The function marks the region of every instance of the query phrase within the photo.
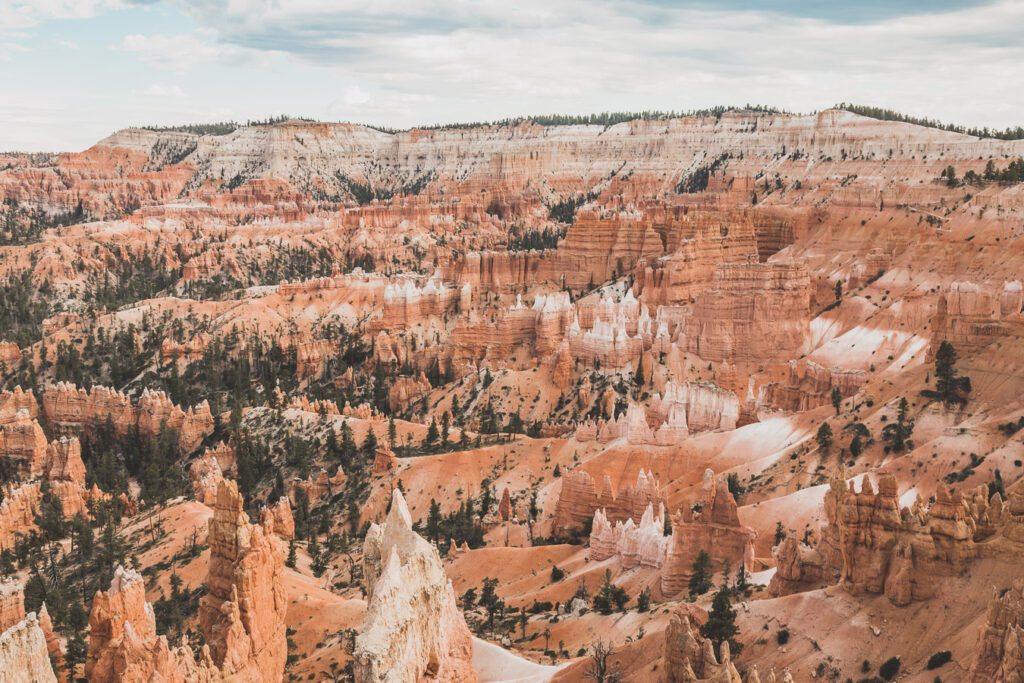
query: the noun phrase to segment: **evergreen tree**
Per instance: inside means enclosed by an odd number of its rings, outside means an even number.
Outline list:
[[[956,369],[957,355],[954,346],[947,341],[943,341],[936,353],[935,363],[936,388],[939,399],[948,404],[953,402],[962,401],[961,396],[970,392],[971,384],[968,377],[958,377]]]
[[[289,539],[289,548],[287,558],[285,562],[286,566],[293,569],[296,567],[297,558],[296,543],[294,538]]]
[[[689,593],[691,598],[695,598],[705,593],[712,587],[711,572],[711,559],[707,551],[701,550],[695,558],[692,568],[692,574],[689,581]]]
[[[449,444],[449,434],[451,419],[449,412],[442,413],[442,421],[440,434],[441,444],[442,448],[447,448]]]
[[[743,593],[747,591],[750,586],[748,574],[746,568],[745,563],[741,561],[738,566],[735,581],[735,585],[734,587],[737,592]]]
[[[425,531],[426,537],[437,544],[440,534],[441,524],[442,519],[440,505],[436,500],[432,498],[430,504]]]
[[[432,418],[427,431],[423,444],[425,449],[430,449],[435,445],[438,439],[438,428],[435,419]]]
[[[831,392],[831,401],[833,406],[835,410],[835,414],[839,416],[842,400],[842,396],[838,388],[833,388]]]
[[[828,452],[830,449],[833,442],[833,432],[828,422],[823,422],[819,428],[816,435],[816,439],[820,449],[824,452]]]
[[[729,589],[724,587],[715,593],[712,603],[712,608],[709,614],[708,620],[700,629],[701,634],[705,637],[710,639],[719,650],[722,643],[728,641],[730,646],[730,653],[737,654],[741,651],[741,645],[734,639],[740,631],[736,625],[736,613],[731,603],[732,594]]]
[[[372,427],[368,431],[362,446],[362,453],[365,458],[370,459],[375,456],[378,446],[377,438]]]

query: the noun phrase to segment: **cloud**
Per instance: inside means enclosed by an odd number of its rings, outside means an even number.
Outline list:
[[[198,65],[215,63],[240,65],[260,59],[263,53],[234,45],[217,42],[215,32],[206,29],[184,34],[158,34],[150,35],[134,34],[126,35],[114,49],[130,53],[146,63],[165,69],[177,71],[184,71]]]
[[[77,50],[79,47],[77,43],[73,41],[67,40],[58,40],[57,43],[58,46],[69,50]]]
[[[152,84],[148,87],[138,92],[138,94],[148,96],[166,98],[181,98],[185,96],[185,93],[181,87],[177,85]]]
[[[121,6],[120,0],[3,0],[0,4],[0,33],[18,31],[32,28],[44,21],[52,19],[84,19]]]

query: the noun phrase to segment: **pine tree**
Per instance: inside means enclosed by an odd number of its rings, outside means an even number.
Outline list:
[[[368,431],[362,447],[362,451],[365,458],[371,458],[375,455],[378,447],[378,441],[372,426]]]
[[[738,566],[735,581],[735,591],[742,593],[746,592],[750,585],[749,582],[749,577],[746,568],[745,563],[741,561]]]
[[[438,439],[438,428],[435,419],[432,418],[424,440],[424,448],[432,448]]]
[[[833,442],[833,432],[828,422],[823,422],[819,428],[816,435],[816,439],[820,449],[825,452],[829,451]]]
[[[835,410],[835,414],[839,416],[842,400],[842,396],[838,388],[833,388],[831,394],[831,401],[833,406]]]
[[[447,448],[449,441],[449,434],[451,419],[449,412],[442,413],[440,437],[442,447]]]
[[[296,543],[294,538],[289,540],[289,546],[288,555],[285,564],[288,567],[294,569],[296,566],[297,558]]]
[[[712,608],[709,614],[708,620],[700,629],[701,634],[705,637],[710,639],[719,650],[722,643],[728,641],[731,653],[738,654],[742,646],[735,640],[735,636],[740,632],[736,624],[736,613],[731,604],[732,593],[729,589],[724,587],[715,593],[712,603]]]
[[[695,558],[692,568],[692,574],[689,581],[689,593],[691,598],[695,598],[705,593],[712,587],[711,574],[711,559],[707,551],[701,550]]]
[[[957,356],[954,346],[947,341],[943,341],[936,353],[935,363],[936,388],[940,399],[947,404],[956,401],[961,390],[970,392],[970,382],[968,377],[958,377],[956,369]]]
[[[776,526],[774,538],[774,545],[776,546],[780,545],[782,541],[786,538],[786,533],[782,524],[781,521],[778,521]]]
[[[440,537],[441,525],[441,512],[439,503],[432,497],[430,504],[426,525],[425,532],[428,539],[436,543]]]

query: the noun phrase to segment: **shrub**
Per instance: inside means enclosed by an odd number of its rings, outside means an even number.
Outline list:
[[[788,643],[790,637],[790,633],[787,628],[783,628],[777,632],[776,638],[778,645],[782,646]]]
[[[952,655],[950,651],[945,650],[934,653],[929,659],[926,666],[927,670],[931,670],[939,668],[951,661]]]
[[[899,671],[901,663],[899,657],[892,657],[885,661],[879,668],[879,675],[884,679],[888,681],[893,680]]]

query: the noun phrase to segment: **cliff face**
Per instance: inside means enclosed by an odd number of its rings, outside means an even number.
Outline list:
[[[723,643],[717,656],[712,642],[700,635],[692,620],[696,617],[706,621],[706,615],[693,612],[695,609],[684,604],[679,606],[672,614],[666,632],[665,638],[663,683],[696,683],[704,681],[716,683],[743,683],[740,675],[732,661],[728,643]]]
[[[213,429],[213,417],[206,402],[192,408],[184,409],[171,403],[164,392],[145,390],[136,405],[127,395],[105,387],[95,386],[88,392],[65,382],[46,386],[42,398],[42,411],[48,425],[62,433],[75,434],[97,423],[111,422],[118,434],[124,435],[135,426],[143,437],[152,438],[158,435],[163,425],[178,432],[179,444],[183,452],[192,452]]]
[[[1019,523],[1013,512],[1015,503],[1005,504],[998,492],[990,498],[986,486],[962,492],[940,487],[932,504],[926,509],[919,499],[911,508],[900,508],[897,482],[890,474],[880,477],[876,487],[866,476],[859,492],[846,478],[845,471],[840,471],[833,479],[825,500],[826,522],[815,549],[800,546],[793,538],[785,540],[776,551],[777,571],[769,587],[772,595],[784,595],[830,583],[834,574],[838,574],[841,585],[854,594],[885,594],[894,605],[902,605],[931,598],[941,577],[960,575],[979,554],[978,543],[1000,532],[1012,538],[1018,533]]]
[[[454,591],[446,576],[437,550],[413,531],[411,518],[401,491],[395,489],[387,519],[382,525],[371,525],[364,544],[364,578],[367,590],[367,611],[354,651],[356,678],[357,683],[405,683],[413,681],[477,681],[472,665],[473,648],[471,635],[457,606]]]
[[[56,683],[57,679],[50,662],[45,635],[37,620],[36,615],[32,613],[0,633],[0,669],[3,679],[11,683]]]
[[[986,620],[980,629],[975,657],[967,680],[971,683],[1010,683],[1021,680],[1021,675],[1024,670],[1024,580],[1018,579],[1012,587],[1002,592],[995,591],[990,600]]]
[[[687,350],[705,360],[737,362],[761,362],[779,360],[797,355],[808,340],[810,332],[810,282],[807,270],[802,264],[793,262],[723,264],[716,269],[711,287],[698,297],[692,317],[687,319],[686,332]]]
[[[652,505],[648,505],[638,525],[633,519],[611,525],[602,509],[595,512],[591,532],[588,559],[592,561],[599,561],[614,557],[618,559],[625,570],[638,566],[660,569],[664,561],[666,546],[669,538],[664,535],[664,505],[660,506],[657,516]]]
[[[711,559],[712,573],[719,572],[727,561],[731,567],[738,567],[741,562],[750,567],[753,559],[753,542],[755,534],[752,530],[741,525],[735,500],[725,481],[716,479],[713,470],[705,470],[702,494],[698,511],[694,511],[688,506],[684,506],[672,520],[672,535],[666,553],[661,582],[662,593],[667,596],[673,596],[685,589],[691,576],[694,561],[701,550],[707,552]]]
[[[215,673],[206,669],[206,676],[192,676],[186,674],[195,667],[191,652],[186,649],[170,650],[166,636],[157,636],[155,616],[152,607],[145,599],[145,586],[141,575],[133,570],[126,570],[118,566],[109,590],[96,593],[89,619],[90,631],[85,670],[87,679],[101,683],[119,683],[123,681],[142,681],[159,680],[171,683],[212,680]]]
[[[272,527],[250,524],[243,508],[243,501],[234,481],[224,480],[219,483],[209,530],[210,561],[206,584],[208,592],[200,602],[200,623],[213,662],[222,672],[226,680],[276,682],[281,679],[287,654],[284,618],[287,604],[283,581],[283,556],[274,539]]]
[[[634,485],[617,492],[613,489],[610,478],[604,476],[600,491],[591,475],[582,469],[562,477],[562,484],[555,510],[555,529],[563,531],[581,527],[600,509],[608,522],[613,523],[641,519],[648,506],[662,506],[663,498],[659,483],[650,472],[639,471]]]

